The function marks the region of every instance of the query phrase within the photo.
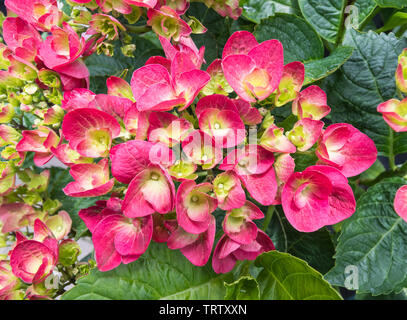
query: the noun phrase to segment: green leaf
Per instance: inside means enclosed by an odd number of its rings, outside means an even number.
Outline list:
[[[387,35],[383,33],[379,35],[371,31],[367,33],[361,33],[353,29],[346,35],[344,44],[355,48],[353,54],[342,67],[339,71],[328,77],[324,83],[324,87],[328,95],[328,104],[333,109],[330,115],[333,122],[350,123],[371,137],[375,142],[380,155],[394,155],[407,152],[407,134],[394,133],[384,121],[381,115],[377,111],[377,105],[396,96],[395,71],[397,66],[398,56],[407,45],[407,38],[398,39],[392,34]]]
[[[358,11],[358,20],[359,26],[362,26],[371,15],[373,13],[377,6],[376,2],[373,0],[356,0],[353,5],[357,7]]]
[[[405,180],[401,178],[386,179],[372,187],[358,200],[356,213],[343,224],[336,251],[336,265],[326,276],[332,285],[344,286],[346,278],[345,274],[347,266],[356,266],[358,278],[358,293],[370,293],[374,295],[387,294],[391,292],[398,292],[407,285],[407,241],[407,223],[394,212],[393,203],[396,192],[400,187],[406,184]]]
[[[315,232],[309,233],[303,233],[296,230],[292,227],[286,218],[281,208],[282,207],[277,207],[267,230],[267,234],[269,234],[277,250],[289,253],[299,258],[304,260],[312,267],[324,274],[330,270],[334,265],[333,257],[335,252],[334,250],[334,246],[329,233],[325,227]]]
[[[242,16],[249,20],[258,24],[263,19],[273,15],[276,13],[286,13],[293,14],[297,13],[293,6],[293,0],[245,0],[240,4],[243,9]]]
[[[344,17],[344,9],[346,4],[346,0],[298,0],[304,18],[315,28],[319,35],[330,42],[335,43],[339,37]]]
[[[210,263],[203,267],[194,266],[178,251],[168,249],[165,244],[151,243],[147,252],[136,261],[127,265],[122,265],[112,271],[102,272],[95,269],[87,276],[79,280],[76,286],[62,296],[63,300],[92,300],[105,299],[120,300],[124,299],[129,300],[151,299],[184,300],[209,299],[223,299],[226,292],[224,284],[224,275],[218,275],[213,272]]]
[[[341,300],[340,296],[331,286],[328,282],[323,279],[322,275],[312,268],[304,261],[289,254],[275,251],[270,251],[259,256],[255,263],[257,267],[262,267],[263,269],[260,273],[257,279],[261,290],[261,299],[282,300]]]
[[[352,55],[353,49],[352,47],[340,46],[333,51],[329,56],[322,59],[311,61],[305,63],[305,78],[304,85],[307,85],[322,79],[333,73],[341,67],[350,57]]]
[[[260,43],[261,42],[271,39],[277,39],[282,42],[284,49],[285,63],[296,61],[304,61],[317,60],[323,58],[324,54],[324,47],[321,39],[312,27],[304,20],[294,15],[279,13],[274,16],[262,20],[260,24],[255,29],[254,35]]]
[[[396,13],[392,15],[389,19],[384,25],[384,26],[376,31],[378,33],[388,31],[393,29],[396,27],[401,26],[407,24],[407,13],[403,12],[396,12]]]
[[[87,227],[78,215],[79,210],[90,207],[90,206],[94,205],[96,201],[103,199],[105,197],[98,197],[76,198],[67,196],[62,190],[69,182],[73,181],[73,178],[69,175],[69,170],[62,168],[53,167],[49,169],[50,171],[50,177],[48,191],[50,198],[55,200],[59,200],[62,204],[60,210],[64,210],[68,212],[72,220],[72,228],[76,233],[75,239],[78,239],[83,233],[87,231]]]
[[[225,283],[226,291],[225,300],[260,300],[260,290],[259,285],[254,277],[248,276],[244,276],[232,283]]]
[[[405,7],[407,7],[407,2],[404,0],[375,0],[377,4],[381,7],[386,8],[394,8],[401,9]]]

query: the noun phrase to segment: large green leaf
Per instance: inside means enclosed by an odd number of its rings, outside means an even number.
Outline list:
[[[331,42],[336,42],[340,34],[340,31],[343,25],[344,19],[344,10],[347,0],[299,0],[299,5],[301,9],[302,13],[305,18],[317,31],[323,38]]]
[[[271,39],[277,39],[282,42],[284,49],[285,63],[296,61],[300,61],[304,62],[312,60],[322,59],[324,56],[324,47],[320,38],[313,28],[304,20],[294,15],[279,13],[274,16],[263,20],[261,22],[255,29],[254,35],[260,43],[261,42]]]
[[[381,103],[396,96],[396,88],[394,76],[397,65],[398,56],[407,45],[407,38],[398,39],[392,34],[387,35],[383,33],[379,35],[374,32],[362,33],[352,29],[346,36],[344,44],[355,48],[353,54],[339,70],[327,78],[324,86],[328,95],[328,104],[332,107],[331,118],[334,122],[344,122],[352,124],[360,130],[367,134],[374,140],[381,155],[392,155],[407,152],[407,135],[394,133],[384,121],[382,117],[377,111],[377,106]]]
[[[76,286],[62,296],[64,300],[97,300],[102,299],[123,300],[138,300],[143,299],[147,300],[158,299],[190,300],[194,299],[223,299],[226,292],[224,284],[224,275],[216,275],[209,264],[203,267],[194,266],[178,251],[170,250],[163,244],[151,243],[147,252],[136,261],[127,265],[122,265],[112,271],[102,272],[95,269],[87,276],[79,280]]]
[[[94,205],[97,200],[103,199],[103,197],[98,197],[76,198],[67,196],[62,190],[69,182],[73,181],[68,169],[53,167],[49,169],[50,171],[50,180],[48,189],[48,193],[51,199],[58,200],[62,203],[61,210],[64,210],[68,212],[72,220],[72,228],[76,233],[75,239],[80,237],[87,229],[86,225],[83,222],[78,215],[79,210],[90,207],[90,206]]]
[[[226,291],[225,300],[260,300],[260,290],[258,282],[253,277],[249,276],[244,276],[232,283],[225,283]]]
[[[259,256],[256,261],[256,266],[263,268],[257,278],[261,291],[261,299],[282,300],[341,300],[340,296],[331,286],[328,282],[323,279],[322,275],[312,268],[304,261],[289,254],[275,251],[270,251]]]
[[[358,10],[357,15],[358,13],[358,20],[359,26],[363,25],[366,21],[371,15],[374,11],[377,6],[376,2],[373,0],[357,0],[352,4],[356,6]]]
[[[401,26],[407,24],[407,13],[405,12],[397,12],[393,14],[384,25],[384,26],[377,30],[377,32],[383,32],[391,30],[395,28],[396,27]]]
[[[333,267],[334,263],[333,257],[335,252],[333,243],[330,236],[329,232],[324,228],[312,233],[303,233],[296,230],[292,227],[286,218],[280,207],[277,208],[267,230],[277,250],[289,253],[299,258],[304,260],[311,266],[323,274],[327,272]]]
[[[340,46],[333,51],[330,55],[322,59],[310,61],[305,63],[305,78],[304,85],[310,84],[317,81],[322,79],[333,73],[341,67],[350,57],[352,55],[353,49],[352,47]]]
[[[406,184],[405,180],[401,178],[386,179],[372,187],[358,200],[356,213],[343,224],[336,251],[336,265],[325,277],[334,285],[345,286],[347,266],[355,266],[357,271],[359,292],[364,293],[370,293],[374,295],[387,294],[391,292],[397,292],[407,286],[407,223],[394,212],[393,203],[396,191],[402,186]]]
[[[394,8],[401,9],[405,7],[407,7],[407,2],[404,0],[375,0],[377,4],[381,7],[385,7],[385,8],[389,7]]]
[[[263,19],[273,15],[276,13],[289,13],[293,14],[297,13],[293,5],[293,0],[245,0],[240,3],[243,9],[242,15],[247,19],[256,23],[260,23],[261,19]]]

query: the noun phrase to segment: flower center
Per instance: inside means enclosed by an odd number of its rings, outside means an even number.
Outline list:
[[[159,179],[159,175],[156,173],[152,173],[151,176],[151,180],[158,181]]]

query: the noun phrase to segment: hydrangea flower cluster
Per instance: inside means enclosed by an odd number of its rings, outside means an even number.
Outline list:
[[[350,124],[342,123],[327,125],[323,120],[330,112],[325,91],[314,85],[303,88],[305,72],[302,62],[284,63],[284,48],[278,40],[269,40],[259,43],[249,31],[236,31],[226,42],[221,59],[215,60],[203,71],[205,47],[198,49],[191,37],[192,33],[205,32],[205,28],[182,19],[190,1],[150,0],[128,0],[104,1],[70,0],[88,9],[76,11],[72,20],[64,16],[55,0],[16,1],[6,0],[6,7],[18,17],[7,17],[2,25],[5,44],[0,45],[0,91],[3,103],[0,107],[0,144],[3,148],[0,183],[0,219],[5,241],[13,247],[0,263],[0,298],[44,298],[54,295],[43,283],[56,267],[68,276],[67,283],[90,269],[76,262],[80,246],[72,239],[70,215],[58,210],[61,204],[47,195],[49,170],[39,172],[21,167],[28,154],[33,154],[34,165],[42,167],[54,157],[67,166],[73,179],[62,189],[67,197],[106,197],[94,205],[75,213],[84,221],[92,236],[97,266],[100,271],[107,271],[136,260],[147,250],[151,241],[166,243],[170,250],[178,250],[195,266],[207,265],[210,256],[215,273],[227,273],[233,269],[237,261],[254,260],[262,253],[275,249],[273,243],[259,223],[265,216],[261,209],[281,205],[290,224],[300,232],[312,232],[350,217],[355,211],[355,199],[347,178],[358,175],[375,163],[377,151],[373,141]],[[127,27],[117,18],[119,12],[129,21],[136,21],[141,14],[147,14],[147,26],[157,34],[166,56],[151,56],[143,66],[135,70],[129,83],[120,77],[112,76],[106,82],[107,94],[97,94],[89,90],[89,72],[83,60],[93,53],[110,54],[109,42],[121,36]],[[237,1],[202,1],[221,15],[237,19],[241,12]],[[402,110],[403,102],[392,101],[382,107],[387,121],[402,127]],[[313,154],[318,160],[301,172],[295,168],[297,154]],[[282,107],[291,109],[291,122],[285,128],[273,118],[274,111]],[[398,82],[402,91],[404,66],[407,62],[401,58]],[[34,128],[24,126],[27,114],[35,118]],[[16,186],[16,175],[24,182]],[[34,232],[21,232],[26,227]]]

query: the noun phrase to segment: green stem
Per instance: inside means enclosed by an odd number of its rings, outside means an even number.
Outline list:
[[[389,159],[389,164],[391,171],[395,172],[394,171],[398,168],[396,168],[395,160],[394,149],[393,151],[394,145],[394,134],[393,129],[389,127],[390,135],[390,142]]]
[[[151,31],[151,27],[147,26],[140,26],[128,25],[126,24],[125,26],[127,31],[133,33],[138,34],[142,34]]]
[[[266,231],[270,223],[274,213],[275,207],[276,206],[270,206],[267,211],[265,219],[263,223],[262,230],[265,231]]]

